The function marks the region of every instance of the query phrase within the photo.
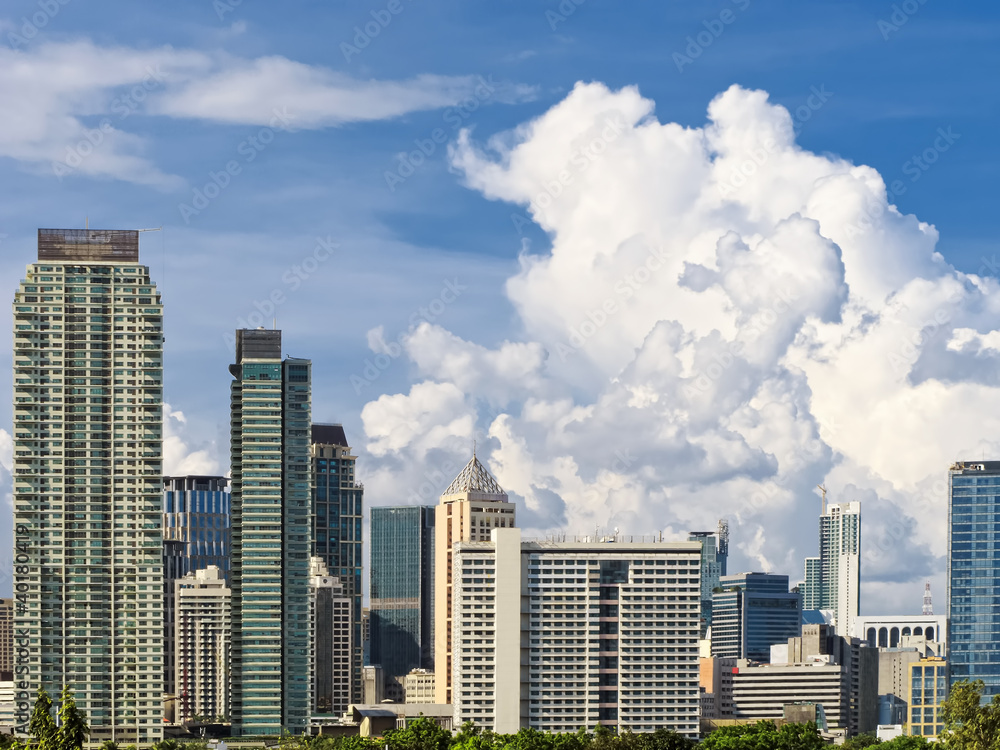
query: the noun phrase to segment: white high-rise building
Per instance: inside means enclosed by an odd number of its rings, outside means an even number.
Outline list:
[[[212,565],[175,580],[175,639],[176,711],[179,722],[191,721],[196,715],[209,720],[230,715],[229,685],[231,646],[231,591],[226,585],[223,572],[216,566]]]
[[[90,741],[149,746],[163,736],[162,441],[163,334],[161,301],[147,266],[140,264],[138,231],[39,229],[37,262],[29,265],[14,299],[14,489],[15,723],[18,733],[26,733],[32,704],[40,686],[56,699],[65,684],[91,725]]]
[[[818,557],[806,558],[805,565],[806,577],[803,587],[803,609],[832,610],[837,634],[846,637],[854,637],[855,621],[859,613],[860,587],[860,543],[861,526],[859,501],[827,505],[820,519],[820,553]]]
[[[523,541],[517,528],[493,528],[490,541],[459,542],[454,547],[453,578],[453,685],[454,727],[469,721],[499,733],[516,733],[522,726],[555,733],[598,725],[639,732],[669,729],[696,739],[699,729],[700,543],[587,538],[576,541]]]

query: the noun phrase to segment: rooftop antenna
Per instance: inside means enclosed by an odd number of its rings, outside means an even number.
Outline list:
[[[475,459],[476,458],[477,446],[477,441],[474,437],[473,454],[473,458]]]
[[[822,515],[826,515],[826,499],[827,489],[822,485],[817,485],[817,488],[821,490],[822,496]]]
[[[926,580],[924,591],[922,613],[924,615],[933,615],[933,608],[930,587],[930,582]]]
[[[85,229],[88,229],[89,231],[89,216],[85,217]]]

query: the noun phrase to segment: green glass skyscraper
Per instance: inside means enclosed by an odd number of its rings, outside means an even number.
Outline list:
[[[284,729],[296,736],[307,728],[310,714],[310,672],[309,561],[311,542],[311,484],[309,451],[311,415],[311,361],[281,357],[281,331],[257,329],[236,331],[236,363],[229,367],[234,379],[231,386],[232,550],[232,719],[235,732],[241,735],[280,735]]]
[[[163,645],[161,504],[162,500],[162,305],[147,266],[140,265],[137,230],[39,229],[38,262],[29,265],[14,302],[14,473],[15,725],[24,734],[37,688],[44,687],[55,700],[64,684],[69,686],[91,725],[90,742],[109,740],[146,747],[162,738]]]

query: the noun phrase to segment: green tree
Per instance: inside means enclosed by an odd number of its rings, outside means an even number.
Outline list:
[[[76,705],[72,692],[67,685],[64,685],[60,698],[60,724],[56,736],[56,747],[60,750],[82,750],[90,731],[86,716]]]
[[[863,750],[872,746],[880,744],[881,740],[873,733],[863,733],[845,741],[842,746],[843,750]]]
[[[891,740],[885,741],[880,744],[878,750],[929,750],[933,745],[924,736],[916,736],[902,735]]]
[[[1000,695],[994,697],[991,703],[985,704],[981,703],[984,684],[980,679],[973,682],[961,681],[953,686],[948,697],[942,704],[942,717],[945,728],[938,738],[951,750],[995,750],[1000,744]]]
[[[100,746],[99,750],[120,750],[118,743],[114,741],[109,739],[104,741]]]
[[[773,721],[760,721],[755,724],[722,727],[710,733],[700,744],[699,750],[823,750],[825,744],[818,731],[816,724],[812,722],[801,724],[784,724],[779,731]]]
[[[152,744],[149,750],[180,750],[181,745],[176,739],[165,739]]]
[[[440,727],[437,723],[426,717],[421,716],[408,723],[405,728],[389,731],[384,734],[384,739],[388,750],[449,750],[452,740],[451,732]]]
[[[29,724],[29,732],[33,740],[33,746],[39,750],[58,750],[56,746],[56,737],[57,729],[52,713],[52,701],[45,688],[39,687]]]

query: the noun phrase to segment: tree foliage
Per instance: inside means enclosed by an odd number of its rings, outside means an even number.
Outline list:
[[[760,721],[755,724],[751,724],[723,727],[715,730],[704,739],[699,746],[700,750],[820,750],[826,746],[819,733],[816,724],[812,722],[804,724],[785,724],[779,730],[773,721]]]
[[[952,686],[949,696],[943,703],[942,716],[945,728],[939,738],[950,750],[994,750],[1000,746],[1000,695],[994,696],[992,702],[984,705],[981,701],[984,685],[980,679],[973,682],[961,681]]]
[[[40,686],[37,693],[29,724],[29,732],[32,739],[31,746],[37,750],[59,750],[56,743],[57,729],[52,712],[53,706],[52,701],[46,690]]]
[[[60,698],[60,724],[56,734],[56,746],[58,750],[82,750],[90,731],[86,716],[76,705],[72,691],[64,684]]]

